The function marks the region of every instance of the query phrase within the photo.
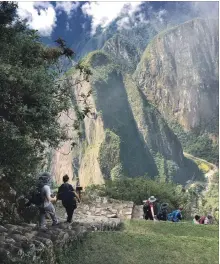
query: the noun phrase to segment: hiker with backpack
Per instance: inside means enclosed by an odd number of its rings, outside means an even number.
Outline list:
[[[144,215],[144,219],[146,220],[151,219],[149,220],[154,220],[156,219],[157,211],[157,206],[155,202],[158,200],[153,196],[152,196],[147,200],[142,201],[144,202],[143,209]]]
[[[62,203],[66,210],[67,216],[67,223],[71,223],[74,211],[77,207],[76,201],[77,199],[79,203],[80,201],[80,200],[72,185],[68,183],[69,179],[69,177],[68,175],[64,175],[63,178],[63,184],[59,187],[57,197],[57,199],[62,201]]]
[[[157,219],[161,221],[167,221],[168,209],[168,204],[166,203],[162,203],[160,207],[159,212],[157,215]]]
[[[182,220],[182,213],[181,213],[183,209],[184,208],[180,208],[174,211],[169,214],[168,215],[167,219],[169,220],[167,221],[178,222],[181,220]]]
[[[56,201],[56,196],[54,197],[51,196],[51,191],[50,186],[52,177],[49,173],[43,172],[39,177],[37,187],[35,191],[33,192],[31,197],[26,205],[27,207],[31,204],[35,204],[39,209],[40,217],[40,229],[46,229],[45,220],[46,215],[48,214],[52,220],[53,222],[52,224],[53,226],[58,224],[58,220],[56,216],[55,209],[52,203]]]

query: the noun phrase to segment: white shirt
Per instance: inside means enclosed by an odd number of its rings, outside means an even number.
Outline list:
[[[44,185],[41,192],[42,192],[42,196],[44,201],[44,207],[48,207],[51,203],[50,201],[51,191],[49,186],[48,185]]]

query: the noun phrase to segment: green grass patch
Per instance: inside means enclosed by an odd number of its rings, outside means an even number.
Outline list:
[[[82,243],[78,243],[77,246],[70,248],[59,257],[58,264],[72,264],[76,263],[81,264],[88,264],[92,263],[101,264],[147,264],[160,264],[165,263],[174,264],[178,263],[185,264],[191,263],[210,264],[218,264],[218,226],[198,226],[186,223],[181,224],[141,221],[131,221],[129,222],[125,222],[125,228],[123,232],[95,232],[88,235],[86,240]]]

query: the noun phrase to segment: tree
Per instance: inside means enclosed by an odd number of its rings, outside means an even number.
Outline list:
[[[63,127],[58,120],[61,113],[67,113],[72,101],[71,97],[74,87],[84,81],[88,81],[88,77],[91,72],[82,66],[78,66],[83,78],[73,81],[66,77],[62,70],[61,60],[63,57],[72,58],[75,53],[66,46],[65,42],[60,37],[56,42],[58,46],[52,47],[47,47],[41,42],[37,31],[28,29],[26,23],[18,18],[16,14],[17,4],[10,2],[0,2],[0,174],[7,176],[7,180],[13,185],[16,186],[18,182],[28,178],[27,176],[34,175],[39,167],[44,156],[44,151],[46,147],[57,148],[62,141],[73,140],[67,136],[68,127]],[[83,95],[84,108],[78,109],[75,129],[79,129],[79,124],[90,111],[87,101],[90,91],[87,95]]]

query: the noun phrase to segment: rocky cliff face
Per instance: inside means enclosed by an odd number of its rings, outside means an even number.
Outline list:
[[[107,54],[111,54],[111,58],[115,61],[116,64],[120,65],[121,69],[125,71],[134,71],[137,65],[140,60],[140,51],[136,48],[134,44],[130,42],[128,38],[120,34],[116,34],[110,39],[106,42],[103,48],[103,49]]]
[[[207,127],[211,119],[215,117],[218,110],[219,103],[218,90],[219,83],[218,78],[218,20],[211,20],[196,19],[161,33],[153,39],[147,47],[137,68],[135,74],[135,78],[141,90],[148,100],[153,103],[167,120],[176,120],[187,130],[191,130],[200,126]]]
[[[216,120],[218,105],[218,26],[215,20],[196,19],[160,33],[149,43],[138,64],[139,59],[142,52],[140,47],[129,42],[128,36],[120,34],[115,35],[107,40],[102,51],[91,52],[82,62],[90,67],[93,74],[90,82],[76,88],[74,92],[76,100],[80,93],[87,93],[91,88],[93,92],[90,101],[94,115],[84,120],[83,131],[83,137],[79,140],[78,145],[68,157],[61,153],[69,150],[70,144],[66,143],[63,150],[55,153],[52,159],[52,168],[59,184],[63,173],[68,173],[73,176],[74,182],[78,176],[83,187],[95,183],[103,183],[105,179],[127,176],[132,177],[143,175],[147,173],[150,177],[160,176],[162,180],[173,180],[182,184],[200,173],[195,164],[184,158],[181,144],[169,126],[174,121],[178,123],[187,131],[198,129],[215,135],[219,125],[213,126],[212,120]],[[148,42],[147,37],[141,44]]]
[[[78,176],[83,187],[94,183],[98,184],[103,183],[105,179],[113,179],[124,176],[133,177],[147,174],[151,177],[159,176],[165,180],[174,180],[178,182],[184,182],[187,177],[191,177],[192,170],[185,178],[180,179],[182,174],[185,170],[186,164],[183,154],[182,148],[177,138],[155,107],[148,102],[136,85],[135,81],[131,78],[129,74],[126,75],[120,65],[115,65],[115,60],[102,51],[98,51],[89,54],[81,63],[89,65],[92,70],[93,75],[89,83],[79,86],[75,91],[75,97],[81,93],[87,93],[91,88],[93,92],[90,100],[90,104],[95,115],[84,119],[84,137],[81,141],[79,146],[72,152],[77,165],[73,173]],[[175,173],[179,176],[174,177]]]

